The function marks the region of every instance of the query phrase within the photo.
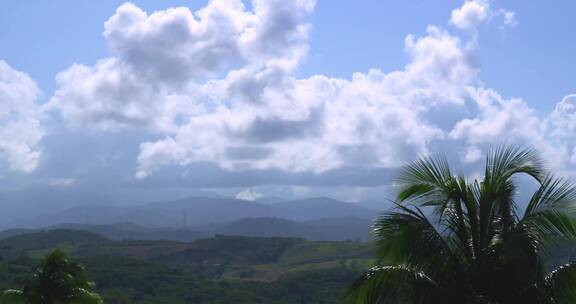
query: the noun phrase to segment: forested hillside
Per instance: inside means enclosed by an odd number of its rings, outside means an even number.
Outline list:
[[[21,288],[41,257],[56,247],[65,249],[73,258],[85,266],[97,285],[97,289],[106,303],[287,303],[337,303],[344,289],[362,269],[370,264],[371,248],[366,243],[354,242],[313,242],[298,238],[258,238],[221,236],[189,242],[163,241],[115,241],[90,232],[63,229],[22,234],[0,240],[0,289]]]

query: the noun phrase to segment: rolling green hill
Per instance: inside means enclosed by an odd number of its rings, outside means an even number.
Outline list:
[[[327,218],[300,222],[279,218],[269,217],[264,218],[246,218],[223,225],[214,230],[217,234],[246,236],[257,237],[271,237],[275,236],[304,238],[310,240],[336,241],[353,240],[368,240],[370,235],[369,233],[372,221],[364,218],[352,217]]]
[[[73,252],[79,250],[85,246],[104,246],[111,243],[112,241],[98,234],[86,231],[57,229],[56,230],[42,231],[23,234],[6,238],[0,241],[0,256],[6,258],[15,257],[23,255],[31,257],[39,257],[56,248],[61,248]]]
[[[123,241],[111,240],[91,232],[61,229],[28,233],[0,240],[0,288],[19,288],[43,254],[56,247],[62,248],[70,253],[72,257],[82,263],[93,277],[106,303],[267,303],[279,304],[298,303],[338,303],[341,292],[370,260],[370,248],[363,242],[314,242],[296,238],[258,238],[235,236],[221,236],[189,242],[142,240],[144,241]]]

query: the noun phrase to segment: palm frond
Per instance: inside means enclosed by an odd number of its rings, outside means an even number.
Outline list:
[[[538,244],[534,242],[531,234],[525,231],[520,227],[516,227],[508,233],[505,239],[491,245],[488,252],[486,262],[487,262],[477,274],[483,282],[489,286],[489,292],[493,298],[498,298],[504,303],[512,302],[533,303],[541,303],[539,302],[532,302],[520,301],[519,298],[532,297],[542,298],[540,294],[544,285],[545,267],[543,258],[539,251]]]
[[[530,200],[524,213],[524,217],[528,217],[532,214],[545,210],[558,210],[570,215],[576,215],[576,185],[564,179],[548,175],[542,181],[538,190],[533,195]]]
[[[27,302],[22,291],[10,289],[0,293],[0,303],[5,304],[26,304]]]
[[[402,169],[397,181],[400,186],[398,197],[398,201],[404,204],[408,202],[413,205],[424,207],[433,207],[434,212],[439,223],[446,220],[457,222],[457,228],[454,232],[460,239],[461,244],[467,244],[466,239],[468,232],[465,216],[465,211],[462,205],[463,200],[465,200],[467,189],[465,179],[459,178],[453,175],[445,157],[437,156],[428,156],[407,165]]]
[[[429,277],[425,273],[405,265],[396,266],[374,267],[363,274],[351,285],[345,296],[345,303],[354,304],[373,304],[396,303],[440,303],[438,300],[440,292],[438,285]]]
[[[78,288],[73,291],[73,294],[71,298],[72,298],[74,303],[83,304],[102,304],[103,302],[100,296],[96,293],[90,291],[83,288]]]
[[[576,261],[562,266],[549,273],[546,277],[546,282],[550,295],[553,300],[551,303],[560,304],[569,304],[576,303]]]
[[[397,209],[382,215],[374,224],[377,265],[384,266],[373,268],[357,280],[348,295],[351,303],[477,303],[576,303],[576,266],[568,265],[546,276],[545,258],[552,245],[569,240],[576,240],[576,186],[566,181],[546,174],[543,163],[534,149],[510,145],[496,147],[487,155],[485,175],[482,179],[469,181],[462,175],[453,175],[444,157],[425,157],[404,167],[397,181],[400,186]],[[517,184],[515,177],[520,174],[531,176],[540,184],[520,218],[516,201]],[[431,295],[434,301],[420,296],[424,292]]]
[[[576,186],[565,180],[552,176],[548,176],[543,179],[539,188],[533,195],[527,207],[523,217],[518,224],[529,232],[536,243],[543,245],[560,239],[569,240],[576,239]]]
[[[450,197],[450,188],[453,177],[447,161],[444,157],[437,156],[435,157],[424,157],[403,167],[396,181],[400,186],[398,197],[399,202],[410,200],[414,202],[423,202],[430,204],[434,202],[441,203]]]
[[[535,212],[524,218],[518,225],[529,234],[535,245],[537,245],[539,249],[544,250],[548,249],[551,245],[555,245],[558,240],[576,240],[576,219],[560,211],[552,209],[546,209],[538,212]]]
[[[418,207],[414,206],[414,210],[398,204],[399,211],[388,212],[375,221],[373,232],[375,236],[377,252],[377,257],[378,263],[383,263],[388,265],[403,264],[414,266],[427,271],[433,278],[440,274],[452,273],[456,271],[457,263],[452,252],[448,241],[436,229]]]
[[[486,162],[485,177],[479,185],[477,194],[478,198],[479,212],[479,250],[484,251],[493,243],[504,237],[506,233],[512,229],[518,220],[517,211],[517,207],[514,197],[516,193],[516,187],[512,177],[518,174],[526,174],[541,182],[545,176],[543,162],[539,157],[536,151],[531,148],[526,148],[516,145],[503,145],[497,147],[489,152]]]
[[[486,161],[486,169],[484,178],[484,182],[493,183],[497,183],[500,181],[509,179],[512,176],[519,173],[527,174],[540,181],[545,175],[544,163],[535,149],[529,147],[525,147],[517,145],[500,145],[493,149],[489,152]]]

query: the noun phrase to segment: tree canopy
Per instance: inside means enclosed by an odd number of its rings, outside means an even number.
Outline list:
[[[405,166],[397,180],[399,188],[395,209],[382,215],[374,224],[377,251],[376,266],[363,273],[352,285],[345,299],[350,303],[522,303],[576,303],[576,263],[567,264],[551,271],[545,267],[545,256],[558,242],[576,239],[576,187],[567,180],[554,176],[545,170],[543,162],[533,149],[508,145],[495,148],[487,154],[483,178],[471,179],[461,174],[454,174],[444,156],[425,157]],[[528,201],[521,204],[517,203],[518,175],[528,175],[538,184],[537,188]]]
[[[101,304],[102,301],[98,294],[94,292],[96,286],[90,279],[82,266],[70,260],[64,252],[59,250],[55,250],[46,256],[32,278],[21,290],[6,290],[0,297],[0,303],[11,304]]]

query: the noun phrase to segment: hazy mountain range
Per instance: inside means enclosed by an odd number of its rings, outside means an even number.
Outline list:
[[[325,197],[269,203],[253,202],[231,198],[195,197],[190,197],[185,199],[131,206],[91,205],[77,206],[51,212],[47,210],[30,216],[10,217],[4,218],[1,224],[2,228],[38,228],[56,225],[63,223],[75,223],[93,225],[104,225],[120,223],[132,223],[142,227],[165,228],[184,228],[204,226],[226,223],[247,218],[255,218],[272,217],[296,221],[306,221],[330,218],[352,217],[371,220],[379,213],[375,210],[366,208],[358,204],[344,202]]]
[[[366,240],[369,236],[369,230],[373,219],[378,215],[378,211],[365,207],[360,203],[350,203],[324,197],[310,198],[299,200],[286,200],[278,199],[250,202],[238,198],[214,197],[191,197],[184,199],[127,206],[116,206],[109,204],[98,204],[74,206],[69,208],[62,207],[73,203],[73,198],[68,197],[62,201],[52,211],[48,208],[39,208],[30,214],[19,214],[19,216],[7,216],[1,220],[4,231],[0,232],[0,238],[43,229],[70,229],[91,231],[112,239],[121,240],[153,240],[157,239],[181,241],[189,241],[214,235],[271,236],[298,237],[313,240]],[[41,197],[36,196],[34,201],[41,201]],[[53,193],[50,199],[55,198]]]
[[[163,240],[187,242],[219,235],[261,237],[293,237],[311,240],[326,241],[368,240],[370,236],[369,232],[372,220],[353,217],[344,217],[342,218],[330,218],[301,222],[277,218],[246,218],[226,223],[204,226],[181,228],[150,228],[128,223],[104,224],[97,225],[70,223],[61,224],[37,229],[9,229],[0,231],[0,239],[41,231],[48,231],[66,229],[92,232],[113,240]]]

